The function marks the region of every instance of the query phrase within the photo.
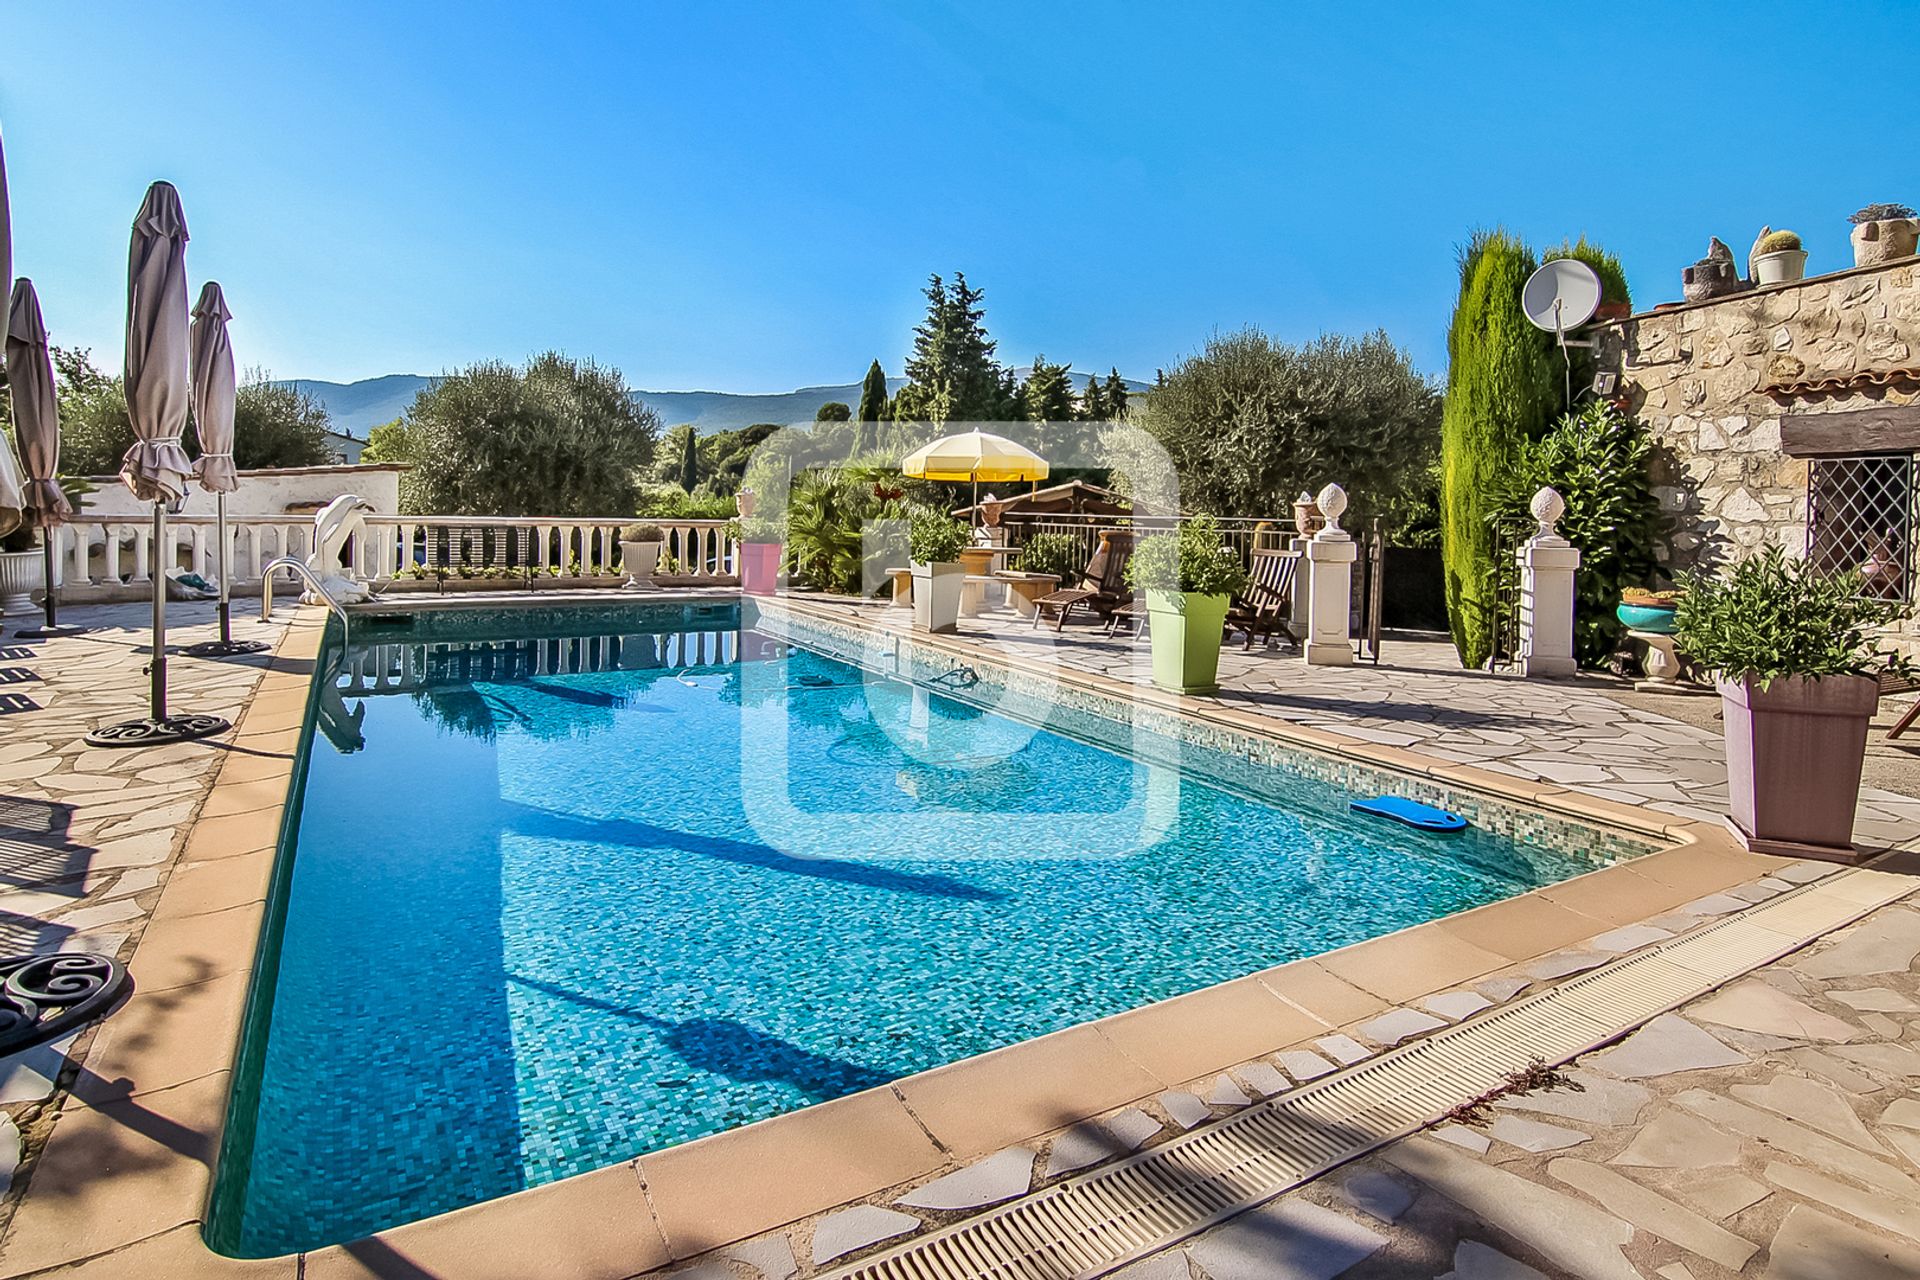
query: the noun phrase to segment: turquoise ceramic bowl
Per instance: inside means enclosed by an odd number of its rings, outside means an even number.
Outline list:
[[[1671,634],[1675,628],[1675,610],[1622,603],[1617,606],[1616,615],[1620,621],[1631,629],[1658,634]]]

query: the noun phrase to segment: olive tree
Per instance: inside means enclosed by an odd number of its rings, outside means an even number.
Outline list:
[[[1439,446],[1440,396],[1383,331],[1356,338],[1328,334],[1301,346],[1288,345],[1252,328],[1212,338],[1202,351],[1162,372],[1137,421],[1165,449],[1179,475],[1182,507],[1224,515],[1284,516],[1297,493],[1337,481],[1352,494],[1356,514],[1391,513],[1425,484]]]
[[[402,476],[402,504],[409,512],[427,514],[530,515],[606,515],[633,512],[640,474],[651,462],[661,425],[656,414],[634,398],[617,370],[549,351],[521,369],[501,362],[481,362],[451,374],[420,392],[404,416],[398,435],[411,469]]]

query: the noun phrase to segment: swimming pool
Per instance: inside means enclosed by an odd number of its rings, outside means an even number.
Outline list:
[[[924,1069],[1499,899],[1594,868],[1598,855],[1478,830],[1430,836],[1347,813],[1350,794],[1300,772],[1138,730],[1090,742],[1084,714],[999,715],[965,679],[901,680],[751,629],[730,605],[519,615],[464,611],[389,636],[356,623],[354,652],[324,661],[292,846],[283,866],[233,1108],[211,1237],[225,1251],[260,1257],[336,1242],[891,1081]]]

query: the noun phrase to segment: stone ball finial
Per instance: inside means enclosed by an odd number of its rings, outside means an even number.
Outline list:
[[[1343,488],[1335,483],[1330,483],[1321,489],[1316,500],[1317,504],[1327,521],[1327,529],[1339,532],[1340,526],[1340,517],[1348,507],[1348,497]]]
[[[1566,511],[1565,499],[1552,487],[1541,487],[1529,502],[1529,510],[1538,523],[1537,537],[1557,537],[1555,527]]]

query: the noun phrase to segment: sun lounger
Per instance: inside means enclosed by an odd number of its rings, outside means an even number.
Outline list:
[[[1131,592],[1125,583],[1125,569],[1132,550],[1132,535],[1128,530],[1101,531],[1099,545],[1089,561],[1079,586],[1049,593],[1034,600],[1033,624],[1036,628],[1044,617],[1052,616],[1056,622],[1056,630],[1060,631],[1075,608],[1084,607],[1104,621],[1110,618],[1116,609],[1131,599]]]

